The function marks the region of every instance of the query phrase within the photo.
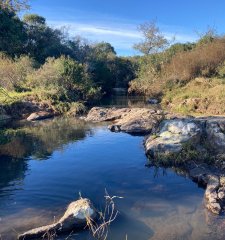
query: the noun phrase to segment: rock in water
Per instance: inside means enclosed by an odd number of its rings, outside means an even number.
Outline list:
[[[143,134],[150,133],[153,129],[157,128],[159,123],[164,117],[163,111],[157,112],[151,109],[145,108],[107,108],[95,107],[90,110],[85,120],[88,121],[100,122],[105,121],[113,121],[113,124],[108,127],[112,131],[118,132],[120,131],[129,133],[134,134]]]
[[[36,112],[31,114],[30,115],[27,119],[28,121],[32,121],[41,120],[53,117],[55,115],[51,112],[43,111],[38,111],[40,112]]]
[[[193,120],[185,119],[176,119],[174,120],[166,120],[162,122],[160,126],[159,131],[156,135],[152,135],[146,140],[145,145],[147,155],[154,159],[158,155],[163,156],[163,155],[167,156],[168,154],[179,153],[182,149],[183,144],[188,143],[195,144],[199,142],[200,140],[202,130],[199,124]]]
[[[89,199],[80,199],[80,200],[70,203],[66,211],[61,219],[57,222],[49,225],[36,228],[19,235],[18,238],[20,240],[32,239],[37,238],[41,238],[47,233],[51,234],[52,233],[56,233],[58,234],[71,231],[75,229],[81,229],[85,227],[87,223],[87,219],[89,218],[91,219],[95,219],[97,215],[95,209]]]

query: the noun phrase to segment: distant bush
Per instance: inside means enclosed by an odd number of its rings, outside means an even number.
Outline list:
[[[169,80],[177,80],[181,82],[185,83],[196,77],[211,77],[217,74],[217,70],[218,66],[222,64],[225,60],[225,38],[217,38],[211,42],[204,44],[198,45],[197,47],[190,51],[181,52],[173,56],[170,62],[165,66],[164,71],[164,79]]]
[[[29,73],[30,75],[34,70],[35,62],[30,58],[27,56],[22,56],[13,60],[12,58],[8,57],[2,53],[0,53],[0,86],[8,90],[14,90],[19,92],[25,90],[26,88],[26,84]]]
[[[161,95],[162,89],[161,73],[163,64],[165,60],[166,62],[166,57],[164,53],[160,53],[158,54],[146,55],[137,60],[138,64],[138,68],[137,75],[136,79],[130,82],[129,90],[129,93],[135,93],[147,95],[157,96]]]

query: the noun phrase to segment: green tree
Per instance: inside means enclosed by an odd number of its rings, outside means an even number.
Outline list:
[[[62,32],[58,29],[53,29],[47,26],[44,18],[38,15],[34,14],[28,14],[30,15],[25,15],[23,21],[24,21],[27,35],[26,52],[28,55],[35,59],[40,63],[44,63],[45,59],[49,57],[58,57],[65,53],[66,48],[62,43],[64,37]]]
[[[2,51],[12,56],[19,55],[23,53],[24,53],[24,45],[26,41],[27,37],[26,31],[24,27],[23,23],[14,12],[6,8],[1,10],[0,17],[0,51]]]
[[[168,42],[166,38],[164,36],[160,31],[158,26],[157,26],[155,21],[150,21],[152,22],[146,22],[138,26],[138,29],[141,33],[143,35],[144,39],[142,42],[136,44],[135,43],[133,47],[137,50],[146,55],[153,53],[155,53],[167,46]]]
[[[26,14],[25,16],[24,14],[23,21],[29,25],[37,26],[40,25],[45,25],[46,23],[46,19],[43,17],[36,14]]]
[[[27,9],[29,8],[28,1],[29,0],[0,0],[0,9],[7,10],[14,12],[16,12]]]

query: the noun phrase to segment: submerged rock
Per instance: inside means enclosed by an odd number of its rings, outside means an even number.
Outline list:
[[[45,226],[36,228],[19,235],[18,238],[20,240],[32,239],[37,238],[41,238],[46,234],[52,234],[56,233],[58,234],[71,231],[75,229],[81,229],[85,227],[87,223],[87,219],[95,219],[97,215],[95,209],[89,199],[80,199],[80,200],[70,203],[66,211],[63,216],[58,222]]]
[[[163,111],[156,111],[151,109],[145,108],[105,108],[95,107],[90,110],[85,120],[88,121],[100,122],[105,121],[113,121],[113,124],[109,125],[109,130],[117,132],[121,131],[133,134],[143,134],[150,133],[154,129],[155,129],[164,117]]]
[[[49,118],[53,117],[55,115],[51,112],[44,111],[41,111],[37,112],[30,114],[28,118],[26,119],[29,121],[43,120]]]

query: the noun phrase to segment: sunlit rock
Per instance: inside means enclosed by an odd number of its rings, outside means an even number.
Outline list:
[[[55,223],[49,225],[36,228],[19,235],[18,238],[20,240],[39,238],[43,237],[46,233],[51,234],[55,234],[55,233],[59,234],[65,232],[67,232],[78,229],[81,229],[85,227],[87,223],[87,219],[95,219],[96,217],[96,211],[89,199],[80,199],[80,200],[70,203],[66,211],[61,219]]]
[[[158,125],[164,117],[163,111],[156,111],[151,109],[145,108],[104,108],[96,107],[91,109],[86,118],[86,121],[102,122],[103,121],[110,121],[114,122],[108,127],[112,131],[118,132],[120,131],[129,133],[134,134],[142,134],[149,133],[158,126]]]
[[[26,119],[29,121],[34,121],[41,120],[53,117],[55,115],[51,112],[44,111],[41,111],[37,112],[30,114],[28,118]]]

